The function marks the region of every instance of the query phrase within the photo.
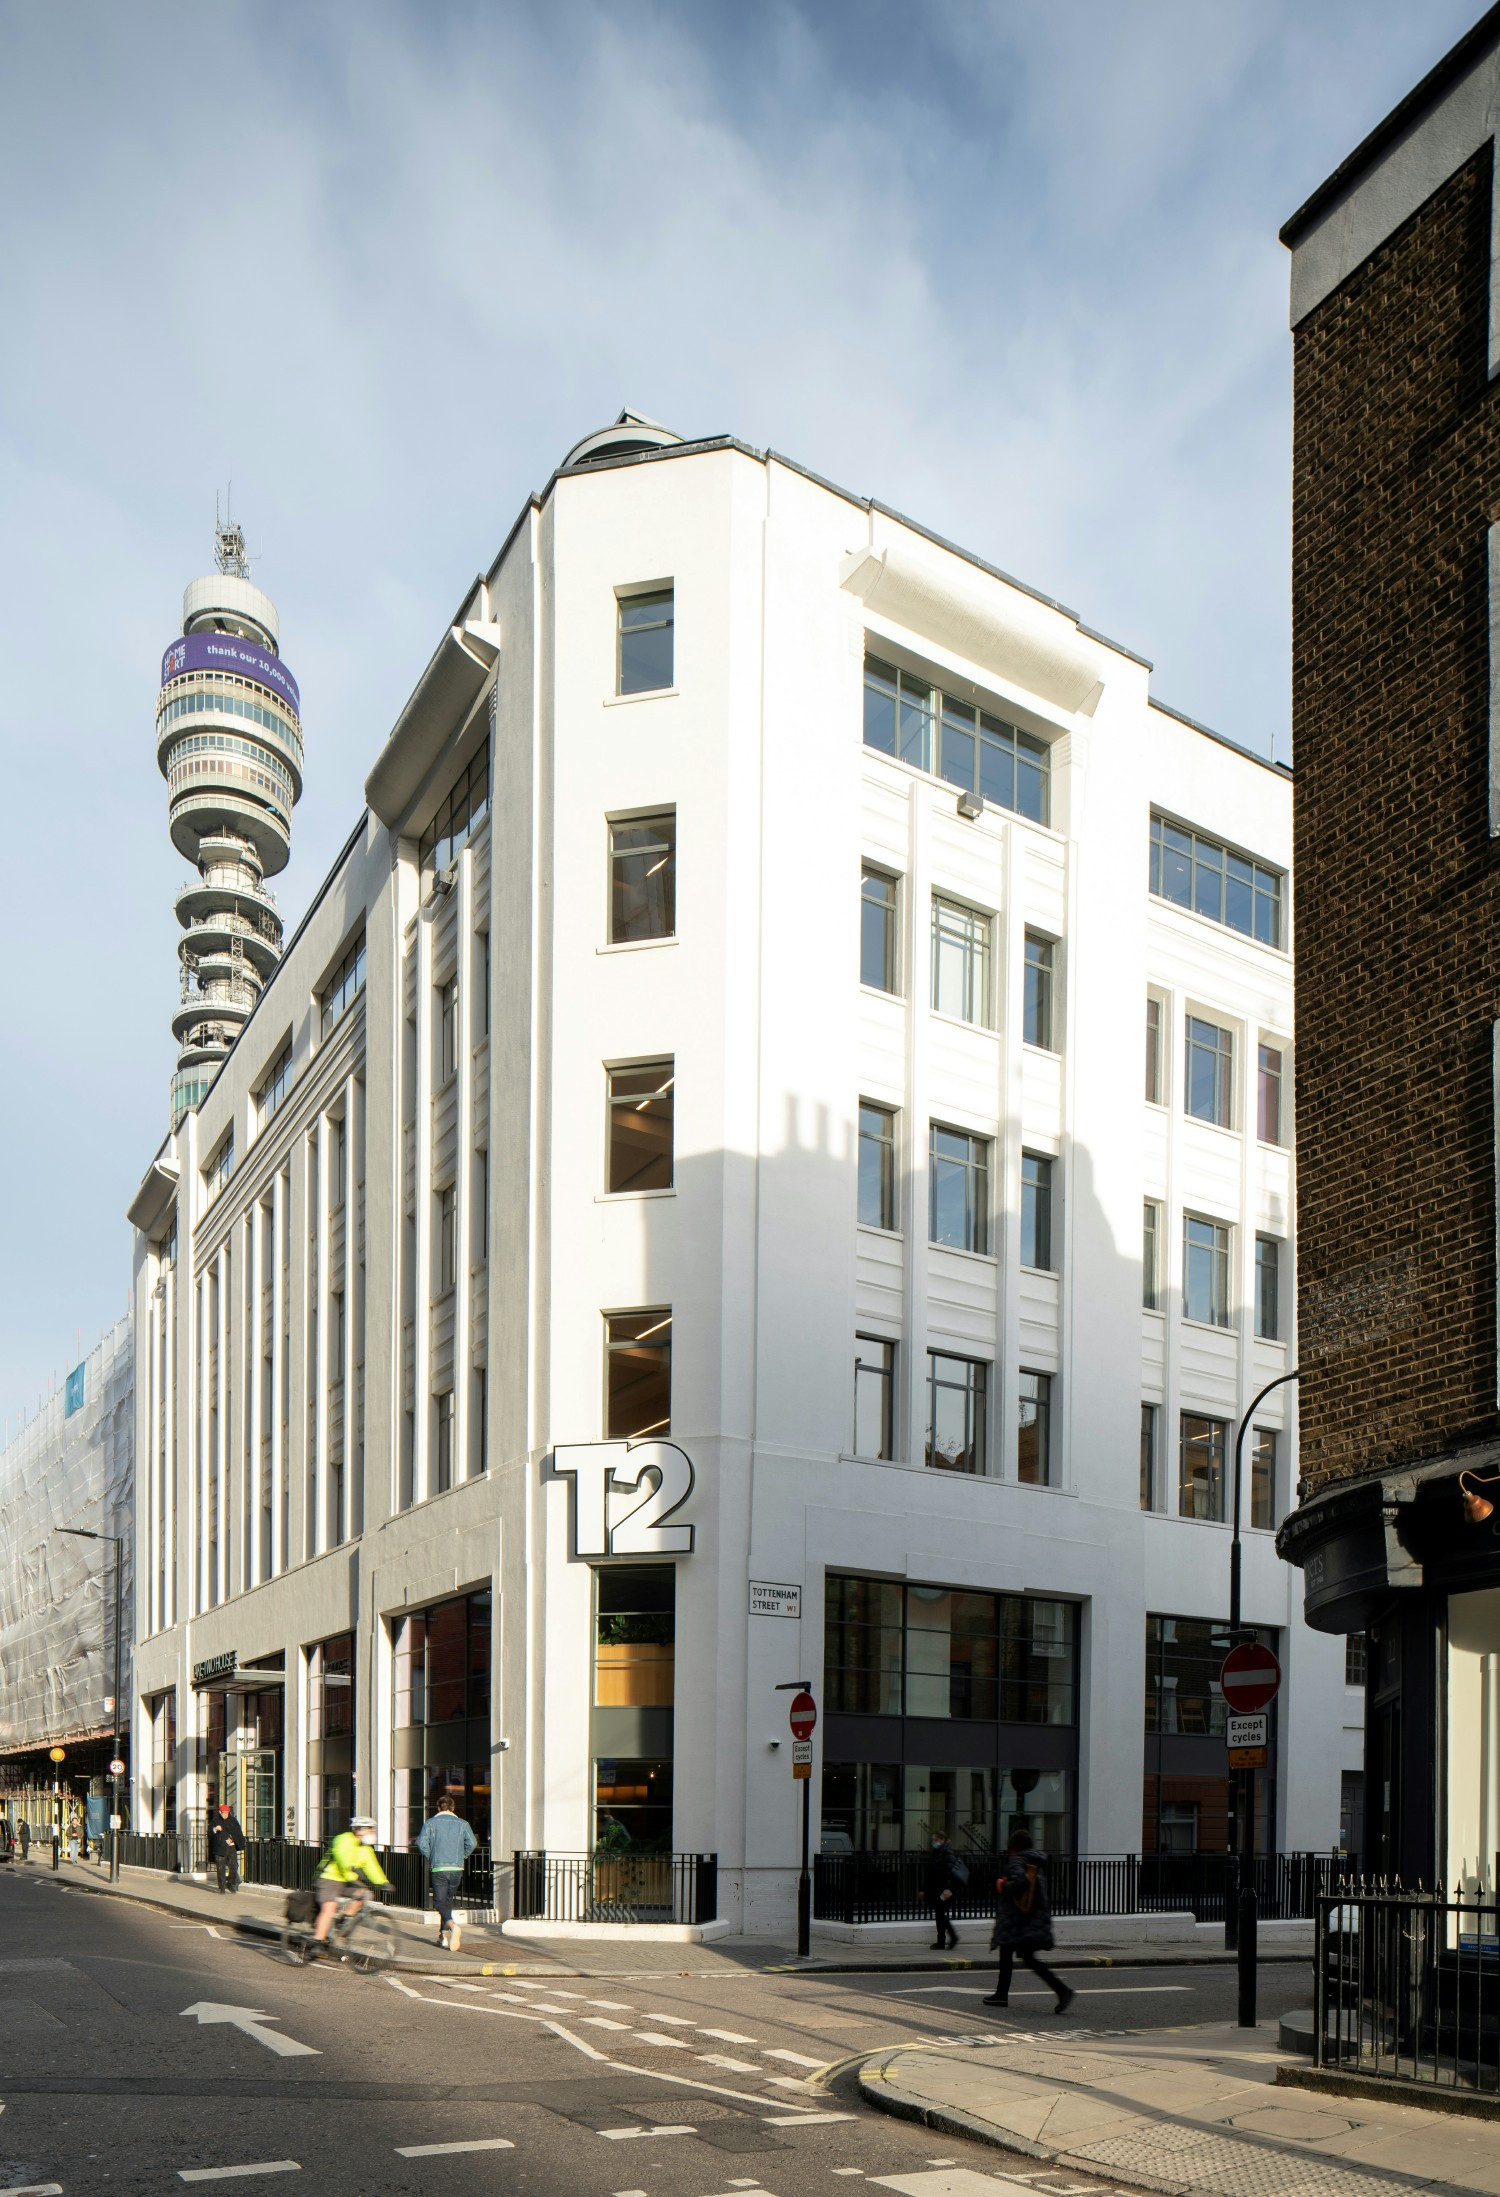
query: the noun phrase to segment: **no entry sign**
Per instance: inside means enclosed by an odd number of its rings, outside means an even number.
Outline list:
[[[802,1690],[795,1695],[789,1709],[789,1722],[794,1739],[798,1741],[810,1741],[818,1719],[816,1704],[811,1694]]]
[[[1264,1710],[1279,1691],[1281,1672],[1277,1658],[1269,1649],[1257,1643],[1246,1643],[1232,1649],[1223,1663],[1220,1674],[1220,1687],[1228,1709],[1240,1715]]]

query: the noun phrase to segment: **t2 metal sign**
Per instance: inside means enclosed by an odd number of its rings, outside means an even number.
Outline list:
[[[691,1553],[694,1547],[694,1526],[667,1523],[691,1495],[696,1480],[691,1462],[683,1450],[666,1440],[648,1440],[556,1446],[552,1454],[552,1472],[573,1481],[574,1556],[583,1559],[612,1556]],[[637,1493],[645,1482],[645,1496]]]

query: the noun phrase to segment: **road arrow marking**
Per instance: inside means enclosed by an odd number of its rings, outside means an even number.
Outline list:
[[[279,2056],[321,2056],[317,2048],[308,2046],[260,2025],[280,2018],[257,2010],[206,2002],[198,2002],[181,2012],[183,2018],[194,2017],[200,2025],[232,2025]]]

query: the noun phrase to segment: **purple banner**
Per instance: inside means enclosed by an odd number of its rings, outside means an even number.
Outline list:
[[[297,683],[280,659],[255,645],[231,635],[219,633],[200,633],[175,640],[163,655],[161,677],[163,685],[188,672],[208,670],[231,673],[257,682],[285,699],[300,716],[300,703]]]

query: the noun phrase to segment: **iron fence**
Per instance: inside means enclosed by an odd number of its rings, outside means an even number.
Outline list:
[[[717,1920],[717,1854],[560,1853],[553,1851],[516,1852],[513,1911],[517,1920],[700,1924]]]
[[[1107,1917],[1177,1912],[1201,1922],[1222,1921],[1240,1883],[1235,1857],[1222,1853],[1051,1856],[1047,1862],[1049,1894],[1054,1915]],[[933,1914],[929,1889],[930,1849],[818,1855],[814,1859],[813,1913],[816,1919],[854,1924],[919,1920]],[[1256,1856],[1255,1866],[1259,1913],[1264,1920],[1312,1920],[1315,1898],[1334,1889],[1357,1864],[1337,1855],[1294,1852]],[[951,1912],[954,1920],[992,1918],[1003,1857],[985,1851],[963,1854],[969,1881],[952,1887]]]
[[[1315,1902],[1315,2066],[1438,2088],[1490,2092],[1500,2091],[1500,1907],[1494,1894],[1412,1890],[1393,1885],[1356,1883]]]
[[[123,1834],[121,1854],[122,1865],[165,1870],[183,1875],[204,1874],[210,1870],[208,1820],[202,1811],[183,1812],[173,1833]],[[241,1879],[249,1885],[311,1890],[327,1843],[269,1839],[248,1841],[239,1856]],[[430,1905],[430,1878],[424,1858],[414,1850],[378,1846],[373,1851],[391,1885],[377,1896],[387,1903],[420,1910]],[[458,1907],[492,1911],[496,1903],[492,1851],[488,1844],[478,1844],[468,1858],[456,1897]]]

